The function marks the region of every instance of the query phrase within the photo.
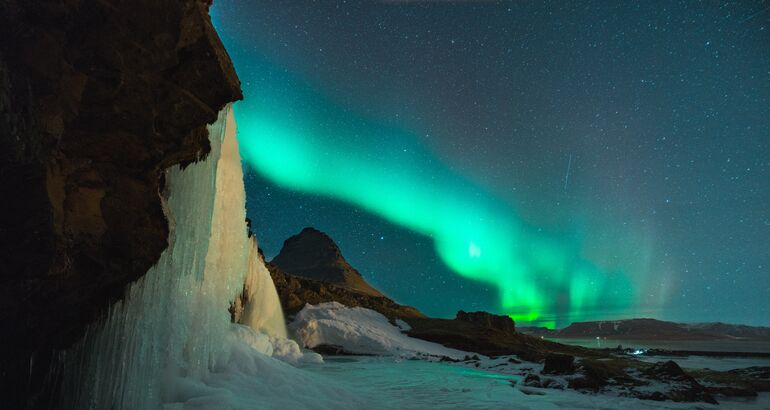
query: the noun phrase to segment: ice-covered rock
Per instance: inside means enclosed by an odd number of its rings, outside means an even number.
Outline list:
[[[112,307],[103,321],[94,325],[79,344],[61,355],[64,408],[156,409],[164,406],[171,408],[254,408],[259,391],[263,407],[284,408],[273,404],[297,402],[305,392],[313,400],[339,403],[333,396],[319,397],[321,382],[308,382],[303,391],[292,396],[271,384],[278,380],[305,380],[301,372],[285,363],[319,362],[320,355],[305,352],[293,341],[286,338],[280,305],[271,280],[253,239],[248,238],[245,223],[245,193],[233,113],[229,107],[220,112],[218,121],[208,127],[212,151],[205,160],[183,168],[175,167],[166,171],[165,210],[171,230],[168,247],[147,274],[128,288],[124,299]],[[252,302],[241,307],[247,327],[231,323],[227,305],[243,288],[248,283]]]

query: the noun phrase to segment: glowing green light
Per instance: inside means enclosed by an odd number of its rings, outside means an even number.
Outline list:
[[[446,265],[458,274],[496,286],[500,293],[500,310],[508,312],[525,312],[510,315],[516,321],[533,322],[545,312],[551,315],[568,314],[581,316],[586,308],[595,308],[607,294],[618,295],[617,291],[608,289],[607,274],[580,258],[577,245],[555,241],[527,228],[510,207],[445,166],[410,133],[366,118],[321,97],[282,70],[264,64],[257,70],[269,73],[270,81],[245,83],[245,100],[235,106],[242,157],[259,173],[285,188],[328,196],[356,204],[395,223],[434,239],[436,251]],[[626,291],[612,302],[627,305],[631,295]],[[569,306],[573,312],[559,312],[560,306]]]
[[[481,249],[473,242],[469,242],[468,249],[468,251],[469,257],[473,258],[477,258],[481,257]]]
[[[539,314],[535,312],[528,312],[530,313],[520,314],[509,314],[508,316],[516,322],[521,322],[519,321],[528,322],[532,322],[538,319],[539,318]]]

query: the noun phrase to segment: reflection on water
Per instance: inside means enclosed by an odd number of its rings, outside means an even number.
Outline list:
[[[691,369],[708,369],[720,371],[724,371],[755,366],[770,366],[770,358],[747,358],[723,357],[688,356],[638,356],[637,359],[647,362],[653,363],[671,360],[675,361],[681,367]]]
[[[641,340],[624,340],[599,338],[599,339],[548,338],[546,339],[559,343],[594,348],[614,348],[620,345],[626,348],[635,348],[648,349],[652,348],[670,350],[706,351],[717,352],[763,352],[770,353],[770,341],[728,340],[688,341],[685,340],[677,341]]]

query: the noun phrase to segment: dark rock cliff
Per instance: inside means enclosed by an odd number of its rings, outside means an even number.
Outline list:
[[[168,228],[159,193],[163,187],[162,170],[175,164],[186,164],[204,158],[209,149],[205,125],[214,121],[222,106],[241,98],[240,82],[207,14],[211,0],[78,0],[54,1],[1,0],[0,5],[0,254],[0,401],[2,408],[51,406],[40,386],[52,387],[49,375],[54,350],[69,346],[80,337],[85,326],[121,295],[126,285],[142,276],[156,261],[167,245]]]
[[[461,321],[469,322],[477,325],[483,327],[500,330],[500,331],[514,333],[515,331],[515,322],[510,317],[502,315],[497,315],[482,311],[470,312],[466,312],[461,310],[456,313],[456,320]]]

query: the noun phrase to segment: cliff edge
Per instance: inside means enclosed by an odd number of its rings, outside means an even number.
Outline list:
[[[139,278],[155,263],[166,246],[169,230],[159,193],[164,189],[163,170],[176,164],[185,165],[205,157],[209,150],[205,125],[216,120],[220,108],[242,97],[239,82],[230,60],[207,15],[211,0],[135,0],[130,2],[85,0],[49,1],[6,0],[0,3],[0,192],[4,208],[0,214],[0,325],[4,329],[0,345],[0,394],[6,408],[52,406],[42,388],[56,388],[49,378],[54,350],[65,348],[78,340],[86,326],[122,295],[125,285]]]

